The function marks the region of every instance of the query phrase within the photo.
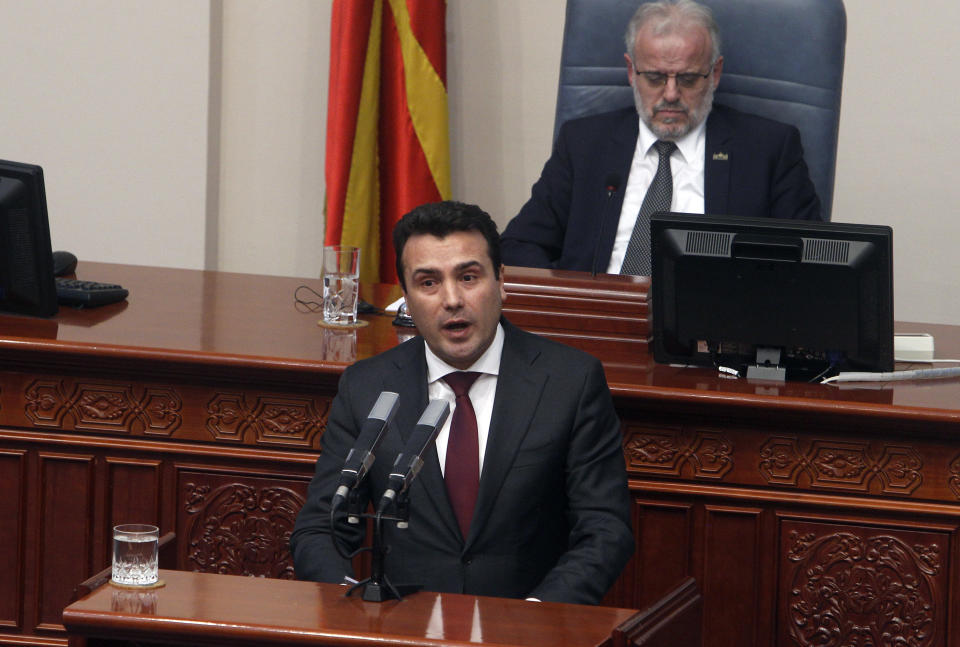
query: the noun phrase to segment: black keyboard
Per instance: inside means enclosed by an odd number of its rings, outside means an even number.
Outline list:
[[[128,291],[119,285],[92,281],[57,277],[55,281],[58,300],[59,304],[80,307],[91,307],[109,304],[125,299],[128,295]]]

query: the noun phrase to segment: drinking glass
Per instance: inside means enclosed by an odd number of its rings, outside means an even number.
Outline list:
[[[324,246],[322,263],[323,269],[323,322],[330,325],[350,325],[357,323],[357,310],[359,294],[359,262],[360,250],[357,246]]]
[[[152,585],[158,583],[158,550],[159,530],[157,526],[144,524],[125,524],[114,526],[113,536],[112,581],[123,586],[139,586]]]

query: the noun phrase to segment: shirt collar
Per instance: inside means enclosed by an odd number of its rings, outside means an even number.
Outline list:
[[[484,353],[466,370],[478,372],[485,374],[498,375],[504,342],[504,333],[502,325],[498,322],[493,340]],[[425,354],[427,366],[427,380],[429,384],[441,379],[447,375],[461,370],[451,366],[442,360],[430,349],[429,345],[425,344]]]
[[[705,140],[706,118],[698,126],[679,139],[675,140],[678,150],[687,164],[696,165],[698,159],[697,150],[705,151]],[[658,139],[638,115],[639,127],[638,146],[643,155],[648,154]]]

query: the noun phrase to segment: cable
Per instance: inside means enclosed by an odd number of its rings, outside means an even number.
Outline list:
[[[882,382],[921,379],[932,379],[956,377],[960,376],[960,367],[944,367],[938,368],[884,372],[842,372],[835,376],[823,380],[820,384],[827,384],[843,382]]]
[[[806,381],[809,383],[815,383],[821,378],[825,375],[829,373],[835,368],[836,364],[831,362],[825,369],[815,376]]]
[[[296,288],[294,295],[294,300],[295,308],[301,312],[319,312],[323,309],[322,300],[322,295],[307,285],[301,285]],[[305,292],[307,296],[303,296]]]
[[[297,310],[304,313],[319,312],[323,309],[323,299],[322,295],[312,288],[306,285],[300,285],[295,289],[294,296],[294,305]],[[382,310],[363,300],[358,298],[357,310],[359,314],[385,314]]]
[[[909,363],[928,364],[939,363],[960,363],[960,359],[925,359],[903,358],[898,358],[894,357],[894,362]]]

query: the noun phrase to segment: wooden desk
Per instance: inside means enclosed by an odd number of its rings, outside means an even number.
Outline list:
[[[584,647],[606,645],[614,629],[636,614],[634,610],[422,592],[409,596],[402,601],[364,602],[356,595],[344,598],[345,588],[337,585],[160,570],[166,586],[152,591],[133,591],[105,585],[64,609],[63,620],[71,634],[88,638],[88,647],[122,645],[129,641],[186,645],[255,645],[259,647],[290,645],[332,645],[434,647],[441,645],[468,645]]]
[[[711,371],[655,365],[646,351],[646,280],[508,269],[507,316],[519,324],[588,349],[602,358],[623,425],[624,447],[634,499],[638,551],[606,601],[617,607],[644,608],[686,576],[696,577],[704,596],[704,633],[714,645],[817,644],[821,636],[847,637],[860,630],[899,637],[915,645],[960,645],[960,450],[960,379],[890,384],[877,388],[755,383],[720,378]],[[317,328],[318,315],[296,311],[292,294],[303,279],[81,263],[78,277],[119,282],[131,290],[130,302],[87,311],[65,310],[51,321],[0,315],[0,519],[0,572],[12,574],[0,582],[0,642],[63,644],[60,614],[75,584],[108,564],[110,526],[125,521],[153,522],[177,535],[178,569],[291,577],[287,539],[308,484],[331,400],[343,366],[396,344],[410,332],[392,327],[390,317],[370,316],[368,327],[345,333]],[[939,357],[960,357],[960,327],[913,325],[897,329],[933,332]],[[366,292],[366,299],[384,304],[397,289],[380,286]]]

